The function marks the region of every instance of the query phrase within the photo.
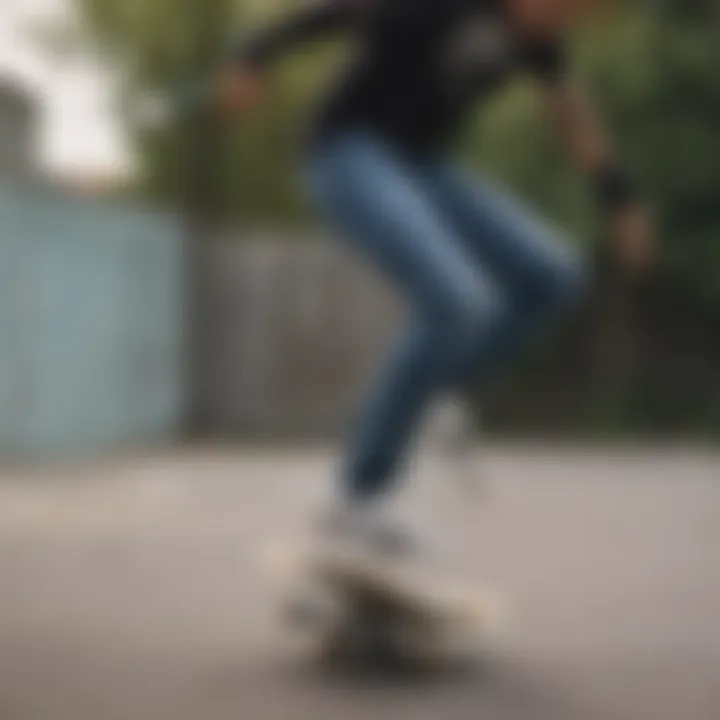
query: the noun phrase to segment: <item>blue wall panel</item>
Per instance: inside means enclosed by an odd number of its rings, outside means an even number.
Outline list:
[[[180,231],[172,217],[110,205],[62,197],[56,194],[0,189],[0,451],[18,456],[82,454],[173,438],[181,420],[185,397],[183,369],[183,255]]]

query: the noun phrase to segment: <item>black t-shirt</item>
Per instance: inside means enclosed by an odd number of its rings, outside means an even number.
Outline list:
[[[470,109],[483,100],[517,72],[528,70],[547,80],[556,77],[563,69],[562,43],[554,38],[531,39],[522,37],[513,29],[502,0],[324,0],[294,14],[283,22],[256,35],[241,46],[240,55],[242,62],[263,65],[294,44],[326,33],[347,30],[357,37],[357,55],[323,104],[313,129],[314,142],[318,143],[346,128],[364,127],[383,136],[407,153],[423,154],[435,151],[453,137]]]

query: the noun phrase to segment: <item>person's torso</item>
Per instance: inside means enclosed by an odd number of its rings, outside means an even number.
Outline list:
[[[453,133],[470,107],[485,98],[513,74],[521,64],[522,47],[505,14],[503,0],[378,0],[378,6],[361,35],[358,56],[323,108],[316,134],[322,136],[350,125],[366,125],[387,135],[409,150],[423,151],[433,149]]]

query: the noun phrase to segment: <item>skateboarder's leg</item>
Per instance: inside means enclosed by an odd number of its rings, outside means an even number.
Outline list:
[[[558,232],[478,174],[463,172],[447,164],[431,163],[423,174],[426,190],[476,262],[486,267],[500,286],[506,301],[490,325],[477,334],[471,352],[463,358],[449,378],[447,392],[437,410],[433,425],[456,472],[475,482],[478,477],[474,452],[475,418],[469,407],[467,392],[480,393],[496,371],[501,370],[529,344],[578,301],[584,286],[584,272],[578,255]]]
[[[336,139],[315,156],[311,165],[311,178],[317,199],[343,235],[390,278],[409,300],[413,321],[363,409],[345,459],[342,472],[348,497],[367,499],[381,495],[391,488],[427,403],[445,382],[451,370],[460,364],[477,337],[483,334],[498,311],[498,299],[492,282],[436,209],[431,196],[426,194],[413,166],[396,157],[386,146],[370,137],[359,135]]]
[[[425,175],[428,192],[462,241],[475,262],[484,265],[499,284],[507,301],[489,325],[476,334],[472,352],[462,358],[450,380],[456,386],[474,385],[481,389],[493,372],[504,367],[540,333],[547,329],[578,302],[584,292],[586,281],[585,272],[578,253],[559,231],[530,212],[517,201],[494,186],[482,176],[463,172],[451,166],[437,163]]]

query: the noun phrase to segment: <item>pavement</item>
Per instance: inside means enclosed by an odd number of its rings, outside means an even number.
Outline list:
[[[255,561],[264,541],[300,532],[317,503],[328,493],[334,458],[322,450],[191,449],[61,467],[0,471],[0,720],[346,720],[408,716],[418,720],[720,720],[720,453],[707,448],[566,448],[499,446],[482,450],[476,464],[487,481],[477,499],[459,493],[451,481],[452,469],[436,458],[425,458],[406,494],[407,509],[434,531],[461,576],[490,585],[505,596],[509,620],[492,658],[476,672],[427,680],[333,678],[294,655],[276,614],[278,595]]]

